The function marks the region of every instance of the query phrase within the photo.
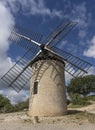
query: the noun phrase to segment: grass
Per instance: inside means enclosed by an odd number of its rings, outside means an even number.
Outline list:
[[[68,105],[68,108],[78,108],[85,107],[90,105],[92,104],[82,105],[73,105],[72,103]]]
[[[95,101],[95,95],[93,95],[86,97],[88,100],[90,100]]]
[[[72,102],[68,101],[69,102],[68,105],[69,103],[68,107],[69,108],[79,108],[91,105],[91,104],[95,103],[95,95],[91,95],[89,96],[85,97],[87,98],[82,97],[77,103],[78,104],[73,104]]]

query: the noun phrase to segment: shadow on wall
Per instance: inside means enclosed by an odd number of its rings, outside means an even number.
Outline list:
[[[54,79],[52,80],[56,82],[56,78],[59,77],[60,77],[61,80],[63,80],[63,78],[59,69],[58,69],[60,65],[60,68],[63,68],[64,70],[64,64],[62,62],[53,60],[41,60],[39,63],[39,61],[35,63],[35,66],[31,69],[33,69],[32,73],[32,77],[33,75],[37,75],[35,77],[35,81],[39,81],[39,83],[44,74],[47,70],[47,68],[48,70],[50,66],[52,66],[52,70],[50,76],[50,77]],[[53,72],[54,74],[56,70],[57,74],[53,77]],[[64,72],[64,71],[63,69],[63,74]]]

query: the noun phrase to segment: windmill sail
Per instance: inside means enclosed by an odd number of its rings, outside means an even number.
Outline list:
[[[27,51],[15,64],[1,79],[7,84],[7,86],[11,87],[17,91],[18,92],[25,86],[31,77],[31,70],[30,63],[32,64],[33,61],[39,52],[39,48],[37,44],[35,44],[35,43],[40,41],[42,37],[42,35],[35,32],[24,29],[17,26],[12,30],[10,37],[9,36],[9,41],[14,42],[12,43],[17,43],[17,45],[18,45],[27,50]],[[32,37],[33,40],[32,40],[27,36]]]
[[[9,38],[9,42],[15,43],[21,47],[28,50],[29,48],[30,50],[30,48],[34,50],[37,46],[35,46],[37,45],[33,43],[33,41],[38,42],[40,42],[43,36],[41,34],[31,31],[30,31],[26,29],[21,28],[23,27],[16,26],[12,29],[11,34]]]
[[[34,49],[34,53],[31,49],[29,50],[23,55],[24,56],[19,59],[21,60],[18,60],[14,66],[1,78],[5,83],[6,81],[7,86],[11,87],[17,91],[18,92],[25,86],[31,77],[31,73],[32,74],[30,65],[32,64],[35,59],[35,57],[36,57],[40,54],[40,50],[39,53],[37,49],[36,52]]]
[[[80,58],[73,55],[67,52],[53,46],[51,49],[48,49],[53,53],[57,55],[55,56],[58,56],[62,58],[65,62],[66,66],[65,64],[65,71],[66,71],[74,77],[77,77],[85,75],[87,72],[88,74],[88,70],[92,65],[91,64],[85,61]]]
[[[73,27],[78,23],[74,22],[68,21],[70,22],[60,24],[55,30],[55,31],[48,36],[44,42],[47,46],[50,45],[50,46],[54,46],[58,44],[68,33],[72,28],[73,30]]]
[[[35,33],[32,32],[32,35],[28,30],[28,34],[26,29],[23,32],[23,29],[19,27],[14,28],[9,39],[10,40],[14,43],[16,43],[23,48],[27,50],[27,51],[16,63],[2,78],[2,79],[8,86],[13,88],[14,89],[18,92],[24,87],[32,76],[31,67],[34,62],[38,60],[39,60],[39,67],[44,64],[44,69],[48,68],[48,66],[45,66],[44,61],[42,60],[50,59],[53,59],[61,61],[64,63],[65,61],[65,71],[66,71],[74,77],[77,77],[85,75],[88,71],[88,70],[91,66],[91,64],[71,54],[56,47],[58,44],[63,38],[63,37],[78,23],[69,21],[69,22],[65,24],[63,23],[58,26],[55,31],[48,36],[42,44],[38,43],[41,41],[42,35]],[[45,71],[46,70],[41,70],[41,72],[39,75],[39,80]],[[34,67],[33,74],[34,74],[39,70]],[[57,65],[57,62],[56,63]],[[32,68],[33,70],[33,67]]]

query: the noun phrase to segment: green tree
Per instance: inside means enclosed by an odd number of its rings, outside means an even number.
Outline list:
[[[8,112],[12,112],[13,110],[13,105],[11,104],[9,99],[0,94],[0,112],[4,112],[2,113]]]
[[[28,109],[29,104],[29,100],[28,98],[25,102],[21,102],[15,105],[15,111],[21,111],[25,109]]]
[[[79,94],[75,93],[76,94],[71,94],[70,96],[72,100],[72,104],[74,105],[78,105],[85,106],[90,104],[89,100],[86,99],[88,98],[81,97]]]
[[[25,109],[28,109],[29,104],[29,100],[28,98],[25,102],[21,102],[15,105],[12,105],[9,99],[5,97],[2,95],[0,95],[0,111],[1,113],[5,113],[12,112],[21,111]]]
[[[91,92],[95,92],[95,76],[93,75],[87,75],[89,76],[79,77],[71,80],[70,84],[67,86],[67,91],[69,94],[69,96],[71,92],[73,94],[77,93],[83,95],[85,97]]]

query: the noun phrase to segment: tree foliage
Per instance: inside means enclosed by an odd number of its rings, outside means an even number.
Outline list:
[[[29,100],[28,98],[25,102],[21,102],[15,105],[15,111],[21,111],[27,109],[28,109],[29,104]]]
[[[82,98],[79,94],[75,93],[76,94],[72,94],[70,95],[72,100],[72,104],[74,105],[78,105],[83,106],[90,105],[91,104],[87,98],[83,97]]]
[[[12,112],[23,111],[24,109],[28,109],[29,101],[29,100],[28,98],[25,102],[21,102],[15,105],[11,104],[10,100],[2,95],[0,95],[0,113],[5,113]]]
[[[9,112],[13,111],[14,108],[12,104],[11,104],[9,99],[0,94],[0,112],[6,113],[4,112]]]
[[[91,92],[95,92],[95,76],[93,75],[87,75],[89,76],[79,77],[71,80],[70,84],[67,86],[67,90],[69,94],[72,93],[73,94],[77,93],[83,95],[85,97]]]

